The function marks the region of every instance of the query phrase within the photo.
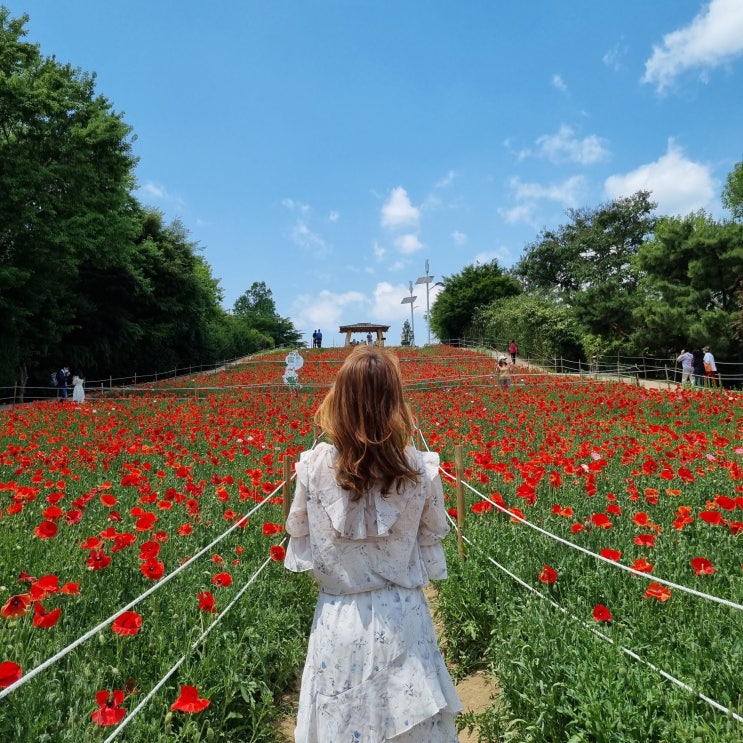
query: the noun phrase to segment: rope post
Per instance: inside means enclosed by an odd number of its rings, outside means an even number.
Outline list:
[[[11,409],[15,411],[15,405],[17,397],[17,391],[18,383],[14,381],[14,387],[12,405]]]
[[[284,480],[282,498],[283,496],[283,510],[284,522],[286,523],[289,514],[291,503],[291,475],[292,459],[285,452],[283,460],[283,476]]]
[[[464,472],[462,450],[461,444],[455,444],[455,451],[456,490],[457,514],[458,550],[461,559],[466,560],[463,541],[464,515],[465,507],[463,481],[463,476]]]

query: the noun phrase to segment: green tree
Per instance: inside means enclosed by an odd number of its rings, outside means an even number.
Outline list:
[[[718,223],[702,211],[685,217],[666,217],[658,221],[653,240],[648,241],[638,253],[636,261],[642,276],[639,286],[640,301],[635,311],[637,322],[635,345],[655,351],[671,351],[690,344],[714,346],[721,358],[737,356],[737,343],[734,339],[733,326],[740,309],[740,292],[743,279],[743,225],[732,222]]]
[[[2,377],[16,376],[24,384],[30,367],[53,354],[61,355],[63,337],[72,329],[80,327],[85,306],[77,300],[80,283],[122,261],[120,255],[130,243],[133,230],[130,197],[135,161],[131,148],[131,129],[106,99],[95,93],[95,77],[41,55],[39,46],[24,41],[26,16],[12,20],[7,9],[0,7],[0,216],[0,347],[4,348]]]
[[[568,212],[571,221],[556,230],[544,230],[537,241],[526,247],[525,254],[514,269],[514,274],[521,282],[526,292],[550,296],[571,308],[584,333],[602,338],[606,351],[629,350],[635,322],[636,291],[639,277],[633,260],[645,239],[653,233],[655,222],[652,212],[656,204],[650,200],[650,192],[640,191],[629,197],[620,198],[593,209],[575,209]]]
[[[248,328],[254,331],[253,338],[259,345],[251,350],[276,346],[297,345],[301,340],[301,333],[296,330],[291,321],[278,315],[272,293],[264,281],[255,282],[235,301],[232,312],[233,316],[239,320],[243,328]]]
[[[732,213],[734,219],[739,221],[743,220],[743,161],[737,163],[732,171],[728,174],[722,194],[722,205]]]
[[[581,339],[580,328],[569,307],[555,303],[552,299],[533,295],[522,294],[517,296],[496,300],[478,312],[476,321],[487,341],[505,353],[510,339],[518,339],[520,356],[534,359],[577,358],[581,355]]]
[[[443,287],[431,308],[431,328],[441,340],[461,339],[470,328],[478,307],[485,306],[497,299],[518,295],[521,291],[518,282],[506,275],[497,262],[494,260],[483,265],[467,266],[460,273],[444,278]]]

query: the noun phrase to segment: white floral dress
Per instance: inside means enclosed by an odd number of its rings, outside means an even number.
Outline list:
[[[285,561],[286,568],[296,572],[312,570],[320,589],[303,673],[295,738],[296,743],[451,743],[458,741],[454,719],[462,708],[438,647],[430,613],[422,588],[429,580],[446,578],[446,564],[441,541],[448,531],[438,468],[438,454],[407,450],[421,473],[416,483],[384,498],[376,491],[355,502],[336,482],[333,465],[338,453],[331,444],[322,444],[302,454],[296,466],[297,480],[294,499],[286,526],[290,538]]]

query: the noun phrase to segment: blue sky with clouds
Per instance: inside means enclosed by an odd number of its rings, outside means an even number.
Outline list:
[[[702,209],[721,219],[720,193],[727,175],[743,155],[743,0],[620,1],[372,0],[0,0],[15,17],[28,13],[27,39],[40,44],[43,53],[97,75],[97,88],[134,129],[139,200],[181,220],[221,282],[226,309],[255,281],[266,281],[281,315],[290,317],[308,340],[314,328],[322,328],[326,345],[342,345],[338,325],[362,322],[389,324],[388,343],[398,344],[403,321],[410,318],[409,283],[424,275],[427,259],[434,282],[480,260],[511,267],[542,229],[566,223],[565,209],[594,206],[641,189],[651,189],[660,214],[683,214]],[[415,286],[414,320],[417,343],[427,341],[425,286]]]

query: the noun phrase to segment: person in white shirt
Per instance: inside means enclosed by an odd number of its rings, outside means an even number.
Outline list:
[[[367,743],[456,743],[455,716],[463,709],[441,654],[423,588],[430,580],[448,577],[442,541],[448,531],[437,453],[417,451],[410,443],[414,429],[413,418],[404,400],[398,358],[385,349],[360,344],[350,353],[316,415],[316,422],[333,443],[323,443],[302,454],[297,465],[295,495],[285,527],[290,536],[284,567],[295,572],[310,570],[320,589],[310,635],[301,685],[295,737],[296,743],[323,743],[358,740]]]
[[[705,371],[705,375],[707,379],[712,386],[719,386],[720,382],[719,381],[718,373],[714,356],[711,351],[709,346],[706,346],[702,349],[704,353],[703,360]]]

